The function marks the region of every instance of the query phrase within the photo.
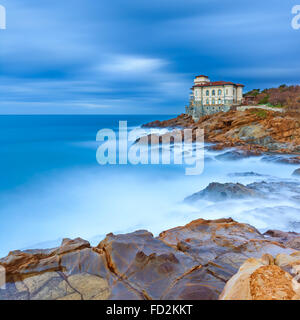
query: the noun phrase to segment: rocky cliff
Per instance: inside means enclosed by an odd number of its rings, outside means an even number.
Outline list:
[[[14,251],[0,261],[0,265],[6,270],[6,290],[0,290],[0,299],[50,300],[143,299],[198,299],[202,300],[231,299],[299,299],[297,276],[300,271],[300,254],[297,250],[300,240],[299,234],[270,231],[264,235],[251,226],[228,219],[210,221],[199,219],[184,226],[165,231],[156,238],[150,233],[144,230],[122,235],[109,234],[97,247],[93,247],[86,241],[79,238],[74,240],[65,239],[59,248],[43,250]]]
[[[154,127],[189,128],[196,130],[197,128],[204,129],[205,138],[206,142],[211,142],[216,143],[216,148],[235,147],[258,153],[269,151],[283,153],[291,153],[300,154],[300,119],[284,113],[270,111],[258,109],[253,109],[244,111],[230,111],[226,113],[219,113],[202,117],[195,123],[191,117],[183,114],[174,119],[163,121],[156,121],[143,125],[148,128]]]

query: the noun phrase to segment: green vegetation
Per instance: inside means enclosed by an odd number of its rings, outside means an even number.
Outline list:
[[[245,96],[253,96],[256,97],[259,93],[260,95],[260,89],[254,89],[250,91],[245,94]]]
[[[258,103],[264,105],[269,103],[269,100],[270,96],[269,95],[265,95],[262,99],[260,99]]]
[[[255,89],[247,93],[246,96],[251,96],[254,98],[250,101],[255,105],[259,104],[266,105],[270,107],[281,108],[285,108],[288,112],[295,113],[300,113],[300,85],[289,85],[283,84],[276,88],[271,88],[265,89],[261,91],[260,89]]]
[[[259,118],[264,119],[266,118],[268,113],[266,112],[268,111],[261,109],[263,110],[252,110],[251,114],[252,113],[258,116]]]

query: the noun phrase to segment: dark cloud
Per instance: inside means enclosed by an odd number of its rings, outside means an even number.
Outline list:
[[[247,89],[299,82],[300,31],[291,29],[293,0],[271,0],[267,2],[259,0],[228,0],[224,1],[210,0],[109,0],[96,1],[92,0],[25,0],[0,0],[7,10],[7,30],[0,30],[0,113],[163,113],[170,114],[183,111],[188,99],[189,90],[195,74],[206,73],[213,79],[243,82]]]

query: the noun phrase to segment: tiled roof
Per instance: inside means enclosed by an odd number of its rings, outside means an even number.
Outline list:
[[[195,77],[198,78],[203,77],[206,78],[210,78],[208,76],[204,75],[199,75]]]
[[[194,88],[195,87],[200,87],[217,86],[230,85],[239,86],[243,86],[244,88],[244,85],[240,84],[236,84],[232,82],[220,81],[217,81],[213,82],[209,82],[201,84],[196,84],[192,87]]]

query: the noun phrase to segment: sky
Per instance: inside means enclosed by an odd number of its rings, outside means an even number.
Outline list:
[[[300,4],[299,0],[158,0],[0,0],[0,4],[6,8],[7,28],[0,31],[0,114],[172,114],[184,112],[184,107],[188,102],[190,90],[195,75],[206,74],[213,80],[222,80],[243,83],[246,91],[256,88],[266,88],[283,84],[296,84],[300,82],[300,30],[294,30],[291,26],[293,5]]]

